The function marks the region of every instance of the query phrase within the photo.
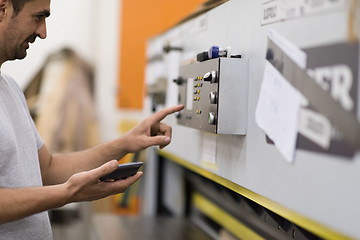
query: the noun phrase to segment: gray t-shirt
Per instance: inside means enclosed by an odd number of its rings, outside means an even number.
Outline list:
[[[34,123],[29,113],[24,95],[20,88],[13,79],[1,73],[0,82],[0,188],[17,188],[38,186],[42,186],[42,182],[38,154],[38,150],[43,146],[43,142],[37,131]],[[37,239],[52,239],[52,233],[47,211],[18,220],[0,225],[0,239]]]

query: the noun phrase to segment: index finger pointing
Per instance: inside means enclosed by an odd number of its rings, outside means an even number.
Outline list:
[[[151,116],[153,122],[159,122],[164,119],[167,115],[177,112],[183,109],[184,107],[184,105],[178,105],[176,106],[175,106],[163,109],[156,113]]]

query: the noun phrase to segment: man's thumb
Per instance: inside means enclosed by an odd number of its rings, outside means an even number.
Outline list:
[[[118,161],[116,160],[112,160],[108,162],[93,170],[98,178],[99,178],[108,174],[112,172],[116,169],[118,165]]]

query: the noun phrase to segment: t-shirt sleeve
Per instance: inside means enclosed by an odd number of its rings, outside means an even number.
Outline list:
[[[18,84],[10,77],[8,75],[2,74],[2,77],[7,80],[12,89],[17,95],[21,101],[27,116],[30,124],[33,130],[34,135],[36,139],[37,148],[39,151],[44,144],[44,143],[40,135],[37,130],[36,126],[30,114],[25,97],[23,92],[20,88]]]
[[[40,150],[41,148],[44,144],[44,143],[40,135],[37,130],[36,126],[32,118],[31,117],[31,116],[28,109],[27,108],[30,123],[31,123],[34,133],[36,140],[37,145],[37,149]]]

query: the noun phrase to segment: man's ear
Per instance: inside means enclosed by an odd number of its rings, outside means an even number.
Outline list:
[[[9,3],[9,1],[7,0],[0,0],[0,22],[3,21],[3,20],[6,16],[8,11]]]

